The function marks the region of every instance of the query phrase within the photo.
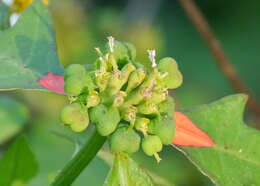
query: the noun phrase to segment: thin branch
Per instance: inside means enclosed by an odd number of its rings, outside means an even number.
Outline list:
[[[220,43],[214,35],[213,32],[210,27],[205,18],[193,0],[179,0],[180,3],[184,9],[187,15],[190,19],[203,39],[204,39],[213,56],[214,56],[219,67],[221,71],[226,78],[231,84],[234,90],[238,92],[245,93],[249,96],[248,107],[251,112],[257,117],[259,117],[260,115],[260,106],[245,84],[243,82],[239,76],[235,68],[230,61],[222,48]]]

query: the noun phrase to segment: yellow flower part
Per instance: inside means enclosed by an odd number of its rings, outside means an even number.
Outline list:
[[[12,6],[12,11],[18,13],[22,12],[25,8],[31,4],[33,0],[14,0]],[[50,4],[49,3],[49,0],[42,0],[42,2],[46,5]]]

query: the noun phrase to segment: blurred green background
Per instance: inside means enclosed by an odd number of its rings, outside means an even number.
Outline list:
[[[92,64],[97,56],[94,47],[102,47],[106,41],[106,37],[112,35],[117,39],[134,43],[137,48],[137,60],[149,63],[147,55],[147,49],[157,49],[157,60],[167,55],[175,58],[184,77],[184,84],[174,92],[180,109],[211,102],[224,96],[235,93],[228,82],[221,73],[207,47],[185,14],[178,1],[172,0],[56,0],[51,2],[50,7],[56,32],[58,52],[61,63],[65,66],[73,63]],[[68,101],[65,96],[42,92],[22,91],[18,90],[10,92],[0,92],[0,100],[16,100],[29,110],[28,118],[22,125],[20,121],[12,121],[10,127],[6,125],[0,125],[0,133],[9,134],[3,137],[3,143],[0,143],[1,153],[5,150],[12,135],[18,132],[18,128],[11,128],[15,125],[22,126],[37,159],[40,167],[38,175],[30,182],[29,186],[47,186],[58,172],[74,154],[76,148],[73,142],[66,139],[57,133],[64,133],[74,139],[75,135],[63,128],[59,121],[58,115],[60,110]],[[206,17],[225,50],[244,81],[258,99],[260,92],[259,80],[260,58],[260,1],[256,0],[247,1],[241,0],[198,0],[196,2]],[[204,176],[179,152],[171,147],[167,147],[160,155],[163,160],[159,165],[153,158],[146,157],[141,152],[134,155],[135,159],[144,167],[166,180],[168,185],[189,186],[209,186],[213,184]],[[88,168],[82,173],[72,186],[101,186],[109,170],[109,166],[102,155],[95,158]],[[88,138],[88,132],[75,136],[79,144]],[[247,113],[246,120],[254,126],[260,129],[260,123],[253,122],[252,117]],[[15,105],[12,110],[19,109]]]

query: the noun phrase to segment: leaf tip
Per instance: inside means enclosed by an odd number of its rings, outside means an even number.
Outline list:
[[[180,112],[175,112],[174,115],[175,115],[176,127],[175,136],[173,141],[172,144],[181,146],[185,146],[204,147],[211,147],[215,145],[215,142],[204,132],[200,129],[185,115]]]
[[[43,77],[38,79],[38,83],[45,88],[54,92],[62,94],[66,94],[63,87],[64,87],[64,80],[63,76],[52,74],[54,73],[49,72]]]

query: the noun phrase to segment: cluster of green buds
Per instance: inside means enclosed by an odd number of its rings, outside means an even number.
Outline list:
[[[155,50],[148,50],[148,56],[151,63],[151,69],[146,69],[141,63],[135,62],[136,52],[135,47],[131,44],[123,42],[115,41],[113,37],[108,37],[108,43],[105,50],[106,50],[104,55],[99,48],[95,48],[99,56],[95,63],[93,71],[89,71],[83,65],[73,64],[66,68],[64,77],[65,81],[64,89],[66,93],[70,95],[70,104],[63,108],[60,115],[61,121],[66,125],[70,126],[73,131],[80,132],[86,129],[90,122],[94,124],[98,133],[102,136],[108,136],[110,148],[113,153],[122,152],[133,153],[139,150],[140,146],[147,156],[154,156],[159,163],[160,159],[158,154],[162,149],[163,145],[171,144],[174,137],[175,125],[173,116],[174,106],[174,100],[168,94],[168,89],[174,89],[180,86],[182,82],[182,76],[174,59],[168,57],[160,60],[157,65],[155,58]]]

